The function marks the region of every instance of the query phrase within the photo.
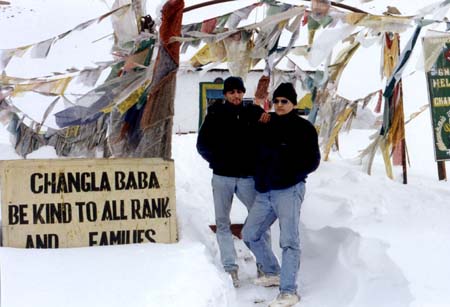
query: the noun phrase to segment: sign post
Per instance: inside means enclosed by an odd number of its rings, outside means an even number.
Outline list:
[[[425,70],[427,79],[430,109],[433,131],[435,159],[437,162],[438,174],[439,180],[446,180],[445,161],[450,159],[450,35],[446,35],[423,37],[423,44],[425,63]]]
[[[157,243],[172,243],[178,240],[176,223],[174,173],[174,162],[158,158],[150,159],[72,159],[50,160],[22,160],[2,161],[0,169],[1,178],[3,246],[22,248],[56,248],[127,244],[152,242]]]

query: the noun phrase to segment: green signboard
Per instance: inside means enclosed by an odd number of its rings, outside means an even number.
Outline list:
[[[425,63],[425,72],[427,77],[427,81],[432,124],[433,129],[435,156],[436,161],[450,160],[450,35],[443,36],[432,36],[423,38],[423,44]]]
[[[207,82],[199,82],[199,93],[200,91],[199,100],[199,127],[201,126],[207,113],[207,109],[209,106],[217,101],[223,101],[223,83]]]

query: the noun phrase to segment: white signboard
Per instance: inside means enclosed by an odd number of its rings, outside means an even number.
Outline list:
[[[49,160],[17,160],[1,162],[2,216],[3,246],[25,248],[55,248],[112,245],[153,242],[162,243],[177,242],[176,210],[173,162],[157,158],[151,159],[71,159]]]

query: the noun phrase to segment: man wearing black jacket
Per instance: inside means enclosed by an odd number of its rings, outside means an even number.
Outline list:
[[[234,193],[249,211],[253,204],[256,194],[254,181],[256,145],[255,140],[255,131],[258,121],[267,121],[267,114],[257,105],[243,105],[243,99],[245,88],[242,79],[238,77],[230,77],[225,80],[223,92],[225,97],[225,103],[216,103],[209,107],[204,122],[199,131],[197,142],[197,149],[200,155],[206,160],[213,171],[212,184],[216,224],[216,234],[221,256],[221,260],[224,268],[231,275],[234,287],[239,287],[238,268],[236,261],[236,253],[230,228],[230,214]],[[268,235],[263,235],[263,240],[268,240]]]
[[[296,281],[300,263],[299,222],[301,205],[303,201],[305,192],[305,182],[307,175],[317,169],[320,162],[320,155],[317,132],[312,124],[299,116],[294,108],[297,101],[297,95],[292,83],[283,83],[273,92],[273,103],[276,111],[270,114],[270,123],[260,126],[256,159],[255,185],[257,192],[255,203],[250,212],[245,226],[243,230],[243,238],[254,254],[258,263],[262,265],[263,276],[255,280],[256,284],[266,286],[274,285],[278,280],[280,287],[280,293],[276,299],[270,306],[292,306],[301,299],[297,294],[297,286]],[[282,250],[282,263],[281,268],[269,244],[260,238],[278,217],[280,226],[280,246]]]

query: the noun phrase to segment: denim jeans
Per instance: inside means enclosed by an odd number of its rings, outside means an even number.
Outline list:
[[[286,189],[278,190],[274,190],[264,193],[257,193],[255,203],[250,212],[245,226],[243,230],[243,239],[250,248],[256,258],[257,262],[261,264],[263,272],[269,275],[275,275],[280,274],[280,292],[291,293],[296,293],[297,287],[296,281],[300,263],[300,246],[299,229],[300,211],[305,192],[305,183],[301,182]],[[271,226],[277,218],[279,219],[280,231],[280,247],[282,250],[282,262],[281,269],[270,245],[260,238]]]
[[[230,214],[234,193],[238,198],[246,207],[249,212],[255,200],[256,192],[254,185],[254,181],[252,177],[245,178],[221,176],[213,174],[212,181],[212,185],[214,204],[215,209],[216,233],[217,241],[220,249],[221,261],[224,267],[225,271],[230,272],[238,269],[238,265],[236,263],[236,253],[230,228]]]

